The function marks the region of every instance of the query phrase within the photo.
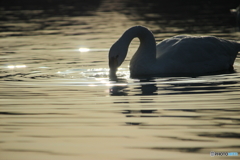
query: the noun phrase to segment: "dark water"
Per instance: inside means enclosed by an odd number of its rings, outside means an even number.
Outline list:
[[[238,1],[232,1],[228,3],[212,1],[201,1],[197,2],[187,1],[184,5],[179,1],[133,1],[108,0],[102,1],[92,0],[88,2],[76,1],[25,1],[24,5],[11,0],[1,2],[0,27],[0,98],[0,118],[0,159],[7,160],[30,160],[55,159],[59,160],[94,159],[129,159],[133,160],[182,159],[213,159],[209,156],[210,151],[221,152],[240,152],[240,125],[240,57],[238,56],[234,65],[236,72],[231,74],[222,74],[192,78],[186,77],[171,77],[155,78],[147,80],[129,78],[128,63],[138,46],[138,40],[133,41],[126,61],[119,70],[118,75],[121,80],[117,82],[109,81],[108,74],[108,49],[127,28],[136,25],[144,25],[152,30],[157,41],[179,34],[210,35],[233,40],[239,40],[240,35],[235,28],[235,19],[228,10],[237,6]],[[224,158],[239,159],[239,155],[235,157],[213,157],[216,158]]]

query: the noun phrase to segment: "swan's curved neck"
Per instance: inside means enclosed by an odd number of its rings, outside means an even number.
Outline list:
[[[152,33],[147,28],[140,26],[136,26],[134,27],[133,27],[124,32],[124,33],[120,39],[118,40],[122,41],[126,41],[125,42],[129,47],[130,42],[136,37],[138,37],[140,41],[140,46],[139,46],[137,51],[133,57],[140,56],[139,54],[144,54],[145,58],[148,54],[148,57],[156,57],[156,44],[155,39]]]

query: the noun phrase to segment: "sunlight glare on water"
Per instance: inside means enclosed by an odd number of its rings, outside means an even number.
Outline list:
[[[25,65],[9,65],[6,67],[10,69],[21,68],[25,68],[27,66]]]
[[[89,52],[91,50],[88,48],[79,48],[79,51],[82,52]]]

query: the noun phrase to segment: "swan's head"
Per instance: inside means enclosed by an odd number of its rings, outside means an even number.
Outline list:
[[[118,42],[114,43],[110,49],[109,54],[109,62],[110,74],[114,74],[116,75],[117,68],[120,66],[126,57],[128,49],[128,45],[126,48],[126,45],[122,44],[121,41],[116,41]]]

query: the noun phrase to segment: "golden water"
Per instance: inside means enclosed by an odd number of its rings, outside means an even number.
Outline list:
[[[236,73],[191,78],[187,77],[169,77],[146,80],[133,79],[129,78],[128,64],[131,57],[138,46],[138,40],[134,40],[126,60],[118,72],[121,81],[117,82],[109,81],[108,76],[108,49],[119,37],[124,30],[134,25],[144,25],[153,30],[157,41],[176,35],[181,28],[171,26],[165,28],[165,32],[161,32],[158,25],[139,19],[135,19],[118,11],[118,7],[122,7],[120,2],[111,9],[109,1],[103,1],[93,15],[59,17],[35,18],[28,22],[22,21],[20,23],[13,20],[3,24],[7,26],[16,25],[21,28],[16,31],[1,32],[0,45],[1,50],[0,73],[0,126],[0,160],[7,160],[74,160],[117,159],[146,160],[169,159],[213,159],[209,156],[210,151],[221,152],[239,152],[240,146],[240,131],[239,127],[240,121],[240,57],[236,59],[235,65]],[[215,31],[205,32],[204,35],[213,35],[224,38],[238,40],[240,35],[230,28],[230,32],[223,33],[217,27]],[[43,24],[51,24],[42,30],[28,30]],[[80,52],[78,48],[88,48],[86,52]],[[194,35],[203,35],[198,32]],[[28,12],[41,12],[32,10]]]

